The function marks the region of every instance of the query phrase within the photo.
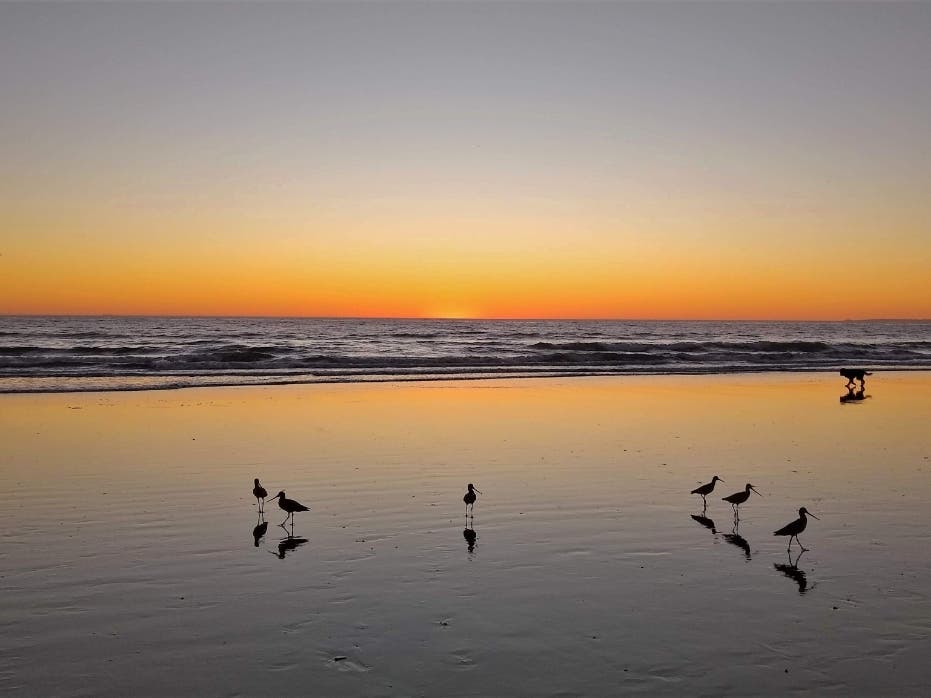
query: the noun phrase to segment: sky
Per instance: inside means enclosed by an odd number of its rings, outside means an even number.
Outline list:
[[[0,313],[454,317],[761,319],[931,318],[931,3],[307,3],[4,3],[0,9]]]

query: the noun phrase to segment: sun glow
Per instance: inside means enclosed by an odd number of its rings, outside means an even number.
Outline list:
[[[463,306],[445,306],[429,310],[421,316],[427,319],[447,319],[451,320],[464,319],[481,319],[482,315],[474,309],[470,309]]]

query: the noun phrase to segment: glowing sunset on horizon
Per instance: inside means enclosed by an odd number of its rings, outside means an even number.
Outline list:
[[[931,9],[928,5],[737,4],[519,4],[56,5],[24,3],[1,6],[4,159],[0,163],[0,313],[506,318],[846,319],[931,317],[931,199],[926,190],[931,177]]]

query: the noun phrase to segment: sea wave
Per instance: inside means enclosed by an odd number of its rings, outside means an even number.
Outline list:
[[[510,321],[442,321],[131,318],[0,318],[0,392],[31,390],[111,389],[252,383],[381,380],[421,380],[542,375],[604,375],[650,373],[711,373],[833,370],[846,365],[879,369],[931,369],[931,323],[693,323]]]

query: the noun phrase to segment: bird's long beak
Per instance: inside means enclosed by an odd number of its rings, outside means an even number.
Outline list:
[[[820,520],[821,519],[810,512],[807,512],[807,514],[818,520]]]
[[[752,490],[760,496],[762,497],[763,495],[756,490],[756,488],[752,487],[751,486],[751,490]]]
[[[476,490],[475,491],[481,494],[484,494],[479,490],[476,489],[476,488],[472,488]]]

